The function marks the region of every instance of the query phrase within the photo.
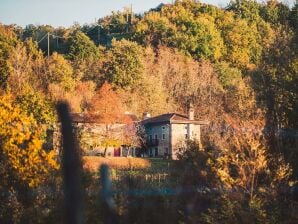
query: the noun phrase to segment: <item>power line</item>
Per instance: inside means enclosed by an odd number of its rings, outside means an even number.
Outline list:
[[[40,43],[48,34],[46,34],[36,43]]]
[[[98,25],[96,26],[95,26],[84,32],[87,33],[88,33],[96,28],[98,28],[98,26],[100,27],[100,25]]]
[[[53,34],[49,32],[48,32],[37,42],[38,44],[42,41],[47,37],[47,55],[49,58],[50,54],[50,36],[52,36],[52,38],[57,40],[57,47],[58,45],[58,39],[66,39],[63,37],[59,36],[55,34]]]
[[[63,37],[59,36],[55,34],[50,34],[53,38],[62,39],[66,39]]]
[[[59,36],[55,34],[50,34],[52,33],[48,32],[36,43],[40,43],[46,36],[49,36],[47,35],[54,37],[52,38],[64,39],[66,38]]]

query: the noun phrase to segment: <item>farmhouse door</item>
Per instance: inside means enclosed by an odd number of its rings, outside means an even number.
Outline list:
[[[120,157],[120,148],[114,148],[114,157]]]
[[[155,148],[155,157],[159,156],[158,155],[158,148]]]

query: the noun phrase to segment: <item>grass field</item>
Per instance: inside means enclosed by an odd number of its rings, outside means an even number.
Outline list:
[[[168,186],[169,182],[168,177],[170,173],[170,165],[175,161],[168,160],[164,160],[161,158],[152,158],[116,157],[111,157],[87,156],[83,157],[84,164],[84,168],[97,176],[99,168],[102,164],[107,164],[111,169],[111,177],[114,184],[118,183],[123,184],[128,177],[132,179],[138,183],[143,188],[157,187]],[[114,187],[120,187],[115,185]]]
[[[169,170],[170,164],[174,161],[168,160],[164,160],[160,158],[147,158],[147,159],[150,163],[152,165],[145,170],[149,173],[167,173]]]
[[[129,157],[128,158],[124,157],[109,157],[89,156],[85,156],[83,157],[84,167],[85,169],[96,172],[102,164],[107,164],[110,168],[115,169],[120,169],[118,170],[125,169],[134,169],[132,170],[139,169],[147,169],[151,167],[151,163],[150,160],[141,158],[137,158]]]

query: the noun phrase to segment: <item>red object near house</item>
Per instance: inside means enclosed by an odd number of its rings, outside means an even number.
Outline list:
[[[120,157],[120,148],[114,148],[114,157]]]

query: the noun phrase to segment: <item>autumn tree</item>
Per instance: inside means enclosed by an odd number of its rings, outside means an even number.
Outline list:
[[[220,113],[220,109],[216,110],[212,108],[215,106],[219,108],[221,104],[219,95],[221,95],[222,88],[218,81],[215,73],[212,64],[207,61],[198,62],[192,59],[192,58],[170,48],[161,47],[154,68],[155,73],[160,75],[162,78],[163,85],[169,95],[169,99],[175,101],[178,111],[185,112],[189,100],[192,100],[197,108],[201,112],[197,114],[202,119],[206,119],[216,113]]]
[[[224,88],[230,88],[235,86],[241,82],[242,80],[242,74],[240,70],[236,68],[232,67],[227,63],[225,62],[223,62],[216,64],[216,66],[215,66],[219,81]]]
[[[221,58],[225,50],[224,43],[219,31],[215,26],[214,19],[210,16],[206,15],[202,15],[195,17],[190,13],[181,14],[182,11],[178,11],[180,9],[177,9],[177,14],[172,20],[176,26],[177,34],[169,38],[171,45],[192,56],[196,59],[210,59],[211,61],[215,61]]]
[[[167,17],[163,16],[158,12],[148,12],[136,25],[136,30],[134,34],[133,39],[142,44],[146,46],[150,45],[154,47],[159,47],[157,46],[161,44],[166,45],[169,36],[173,35],[175,27],[169,20]]]
[[[44,75],[46,71],[45,61],[41,51],[37,48],[37,43],[30,39],[23,42],[17,43],[15,47],[10,51],[9,57],[7,61],[9,75],[7,79],[7,85],[10,91],[16,95],[21,94],[26,91],[26,89],[30,88],[37,89],[43,91],[45,87],[45,82]]]
[[[27,54],[26,48],[24,47],[23,43],[20,43],[11,51],[10,56],[8,61],[10,74],[8,81],[10,87],[12,91],[16,93],[18,92],[22,92],[23,89],[26,84],[27,86],[29,82],[29,78],[32,72],[32,70],[31,63],[32,63]]]
[[[75,80],[73,77],[73,69],[71,65],[67,59],[66,59],[61,55],[55,52],[50,56],[50,57],[48,61],[47,62],[47,68],[46,79],[48,83],[58,84],[63,88],[67,90],[72,90],[75,84]]]
[[[270,47],[264,54],[264,58],[259,70],[255,73],[254,78],[256,88],[258,91],[262,104],[267,110],[267,114],[268,140],[271,146],[271,150],[275,152],[283,152],[288,160],[292,164],[296,164],[296,159],[298,154],[296,149],[295,138],[291,133],[292,131],[298,127],[297,114],[298,103],[297,94],[297,73],[298,69],[297,58],[297,54],[292,50],[297,48],[294,34],[291,30],[285,31],[280,28],[277,30],[278,34],[275,38],[273,43]],[[293,165],[294,173],[297,177],[297,172],[296,165]],[[280,130],[286,131],[286,135],[279,134]]]
[[[7,88],[8,84],[7,81],[9,77],[9,65],[8,60],[10,53],[14,48],[16,45],[18,41],[17,40],[16,34],[14,33],[12,29],[1,24],[0,25],[0,74],[0,87],[3,89]]]
[[[104,124],[105,128],[103,139],[101,144],[105,147],[104,156],[106,156],[106,151],[109,146],[118,146],[120,143],[119,139],[117,136],[117,127],[114,125],[121,123],[127,123],[131,121],[125,119],[123,106],[119,98],[112,88],[111,85],[105,82],[92,98],[92,103],[90,106],[89,112],[90,116],[92,116],[96,119],[98,123]]]
[[[0,206],[0,219],[5,222],[21,222],[22,218],[29,216],[26,212],[30,213],[29,207],[36,205],[44,203],[45,194],[41,193],[40,188],[45,187],[45,183],[49,183],[48,181],[59,167],[56,158],[56,153],[53,151],[47,151],[43,148],[45,128],[36,122],[32,115],[26,115],[27,112],[20,108],[13,100],[12,95],[0,95],[0,124],[1,128],[0,133],[0,176],[1,180],[0,187],[1,192],[5,192],[0,197],[2,202]],[[39,211],[44,209],[39,207]],[[49,209],[49,203],[46,208]],[[33,218],[34,220],[39,218]]]
[[[74,87],[70,90],[66,89],[62,86],[58,84],[51,84],[48,86],[48,90],[50,94],[50,97],[52,101],[57,102],[62,100],[68,102],[70,107],[73,112],[83,112],[87,110],[91,102],[92,98],[95,93],[95,89],[96,85],[94,82],[90,81],[78,81]]]
[[[9,38],[4,36],[11,32],[10,35],[14,34],[11,29],[7,27],[4,30],[9,33],[7,34],[3,30],[3,37],[1,43],[3,45],[1,49],[2,59],[5,59],[1,67],[6,70],[3,74],[3,78],[5,77],[5,80],[3,79],[3,89],[6,89],[16,94],[20,94],[24,90],[31,87],[37,89],[42,89],[44,80],[42,76],[45,72],[44,59],[42,53],[38,48],[37,43],[32,41],[32,39],[29,39],[23,42],[17,40],[16,36],[12,36]]]
[[[192,12],[191,7],[187,7],[188,4],[181,4],[177,3],[171,7],[163,7],[160,12],[152,12],[147,14],[137,25],[136,30],[135,39],[141,41],[139,42],[147,44],[149,43],[156,47],[160,44],[165,46],[177,48],[187,54],[192,56],[197,59],[201,58],[216,61],[222,56],[224,51],[225,51],[223,41],[219,32],[214,23],[214,19],[210,16],[205,14],[199,15]],[[197,5],[194,3],[189,2],[191,5]]]
[[[0,131],[1,139],[1,164],[2,182],[7,184],[15,179],[24,183],[31,187],[35,187],[44,181],[51,169],[56,169],[58,166],[55,160],[55,155],[53,151],[47,152],[42,149],[42,130],[37,125],[35,121],[31,116],[27,116],[24,112],[21,111],[19,107],[13,105],[11,96],[1,96],[0,106],[1,108],[1,133]]]
[[[53,125],[53,124],[55,120],[54,106],[52,103],[42,92],[34,91],[30,88],[29,90],[17,96],[15,100],[16,104],[28,115],[26,116],[33,116],[37,123],[41,125]]]
[[[155,115],[173,111],[175,107],[173,102],[170,97],[168,89],[164,86],[163,74],[157,71],[158,65],[156,62],[158,61],[152,48],[148,47],[143,50],[143,55],[141,58],[142,66],[143,64],[142,76],[136,83],[134,86],[129,89],[116,89],[119,96],[124,105],[127,109],[125,110],[131,111],[137,115],[137,116],[141,117],[145,111],[150,113],[154,116]]]
[[[249,24],[246,20],[238,18],[234,19],[234,14],[224,13],[218,20],[218,25],[221,31],[224,41],[226,48],[226,56],[227,56],[226,60],[232,63],[235,67],[244,68],[249,67],[249,65],[258,63],[259,62],[262,50],[262,47],[259,41],[259,37],[258,28],[256,24]]]
[[[201,223],[201,217],[202,213],[211,209],[217,196],[215,191],[208,192],[211,189],[218,189],[220,186],[220,181],[215,171],[212,166],[212,161],[214,161],[214,155],[209,151],[203,150],[196,141],[189,140],[178,148],[177,161],[171,165],[172,167],[170,174],[170,178],[181,186],[181,190],[175,198],[172,207],[175,211],[179,210],[179,213],[175,212],[175,220],[179,220],[179,222]],[[184,208],[188,207],[188,209]]]

